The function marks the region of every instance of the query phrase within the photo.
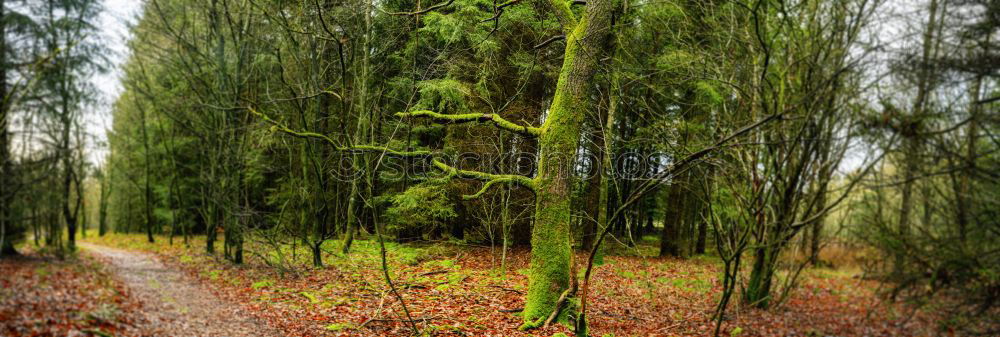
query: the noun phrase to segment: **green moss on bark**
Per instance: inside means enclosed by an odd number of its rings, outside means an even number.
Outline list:
[[[561,292],[569,286],[571,255],[571,247],[569,239],[569,221],[570,207],[568,198],[548,197],[544,198],[540,197],[536,205],[536,221],[531,240],[532,245],[531,268],[529,275],[529,288],[524,313],[525,322],[533,322],[547,318],[554,309]]]
[[[536,210],[531,242],[532,246],[531,269],[529,276],[529,289],[524,311],[525,329],[539,326],[553,311],[561,293],[569,287],[572,252],[570,237],[570,194],[572,190],[572,170],[581,132],[586,84],[573,83],[579,79],[570,76],[576,69],[576,57],[579,47],[579,39],[586,26],[586,20],[581,20],[573,32],[567,35],[567,45],[561,73],[553,101],[539,141],[541,152],[538,168],[539,175],[535,180],[536,192]]]

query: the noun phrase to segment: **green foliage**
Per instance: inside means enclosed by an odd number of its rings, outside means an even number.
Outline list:
[[[310,292],[306,291],[300,291],[299,294],[309,300],[310,303],[315,304],[319,303],[320,302],[318,298]]]
[[[256,289],[260,289],[270,287],[274,285],[273,281],[269,280],[261,280],[263,281],[258,281],[253,283],[250,287],[256,290]]]
[[[705,81],[699,81],[695,83],[695,90],[698,97],[698,101],[704,104],[713,105],[718,105],[722,103],[723,99],[722,95],[718,91],[713,85]]]
[[[672,74],[679,74],[686,71],[698,61],[696,57],[690,53],[684,50],[671,50],[659,56],[656,60],[656,64],[657,68]]]
[[[389,197],[390,205],[386,210],[387,219],[390,224],[390,229],[403,230],[414,228],[427,230],[442,226],[444,221],[457,216],[452,202],[442,182],[431,180],[412,186],[403,192]]]
[[[342,322],[340,323],[333,323],[325,326],[324,329],[328,331],[338,331],[351,330],[356,328],[355,324],[354,324],[350,322]]]
[[[467,36],[461,20],[455,16],[436,12],[432,12],[423,17],[424,26],[422,31],[430,33],[432,37],[446,43],[457,43]]]
[[[449,112],[459,112],[464,111],[466,90],[461,82],[449,79],[441,79],[439,80],[429,80],[418,82],[417,87],[420,94],[420,99],[417,104],[416,109],[427,109],[437,111],[441,113]]]

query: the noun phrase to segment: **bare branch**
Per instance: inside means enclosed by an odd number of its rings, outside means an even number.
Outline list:
[[[314,139],[323,141],[338,151],[347,152],[382,152],[392,156],[405,157],[426,157],[433,155],[430,151],[417,150],[413,151],[401,151],[382,146],[362,145],[342,146],[331,138],[325,135],[319,133],[300,131],[294,130],[272,119],[266,115],[251,107],[246,108],[253,114],[259,116],[267,122],[272,125],[273,130],[282,132],[298,138],[309,139]]]
[[[385,12],[386,14],[396,16],[412,16],[424,14],[429,12],[452,4],[455,0],[448,0],[447,2],[441,3],[434,5],[422,10],[411,12]]]
[[[995,96],[993,97],[984,99],[974,102],[978,105],[991,103],[993,102],[1000,101],[1000,96]]]
[[[544,47],[556,41],[562,40],[565,39],[565,35],[558,35],[550,38],[534,46],[533,49],[539,49]]]

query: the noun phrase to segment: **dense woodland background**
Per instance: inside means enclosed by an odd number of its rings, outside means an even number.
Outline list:
[[[579,335],[587,335],[587,301],[591,272],[607,253],[686,258],[705,255],[718,259],[723,292],[716,299],[718,324],[733,303],[762,308],[779,306],[795,288],[802,270],[858,265],[864,277],[884,282],[886,298],[931,307],[942,315],[941,328],[964,334],[1000,334],[997,312],[1000,299],[1000,103],[999,2],[994,0],[509,0],[448,0],[429,4],[416,0],[148,0],[133,27],[121,79],[124,90],[112,106],[113,124],[105,136],[88,133],[83,124],[98,110],[90,77],[109,68],[95,18],[102,8],[96,0],[0,1],[0,98],[0,238],[5,256],[22,244],[43,247],[57,257],[72,253],[83,227],[106,233],[143,233],[148,241],[205,242],[199,248],[240,265],[252,258],[280,269],[324,268],[330,256],[351,255],[354,240],[376,240],[386,257],[384,242],[494,247],[502,267],[509,249],[531,246],[523,330],[565,321]],[[308,249],[305,260],[281,254],[287,247]],[[382,264],[385,282],[396,293],[387,263]]]

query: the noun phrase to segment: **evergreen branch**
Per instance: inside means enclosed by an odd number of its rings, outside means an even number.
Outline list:
[[[542,129],[535,127],[519,125],[506,120],[497,114],[481,113],[453,114],[443,114],[426,110],[420,110],[422,111],[404,112],[397,113],[396,116],[403,118],[429,118],[434,122],[440,124],[453,124],[473,122],[492,122],[496,127],[524,135],[536,137],[542,135]]]

